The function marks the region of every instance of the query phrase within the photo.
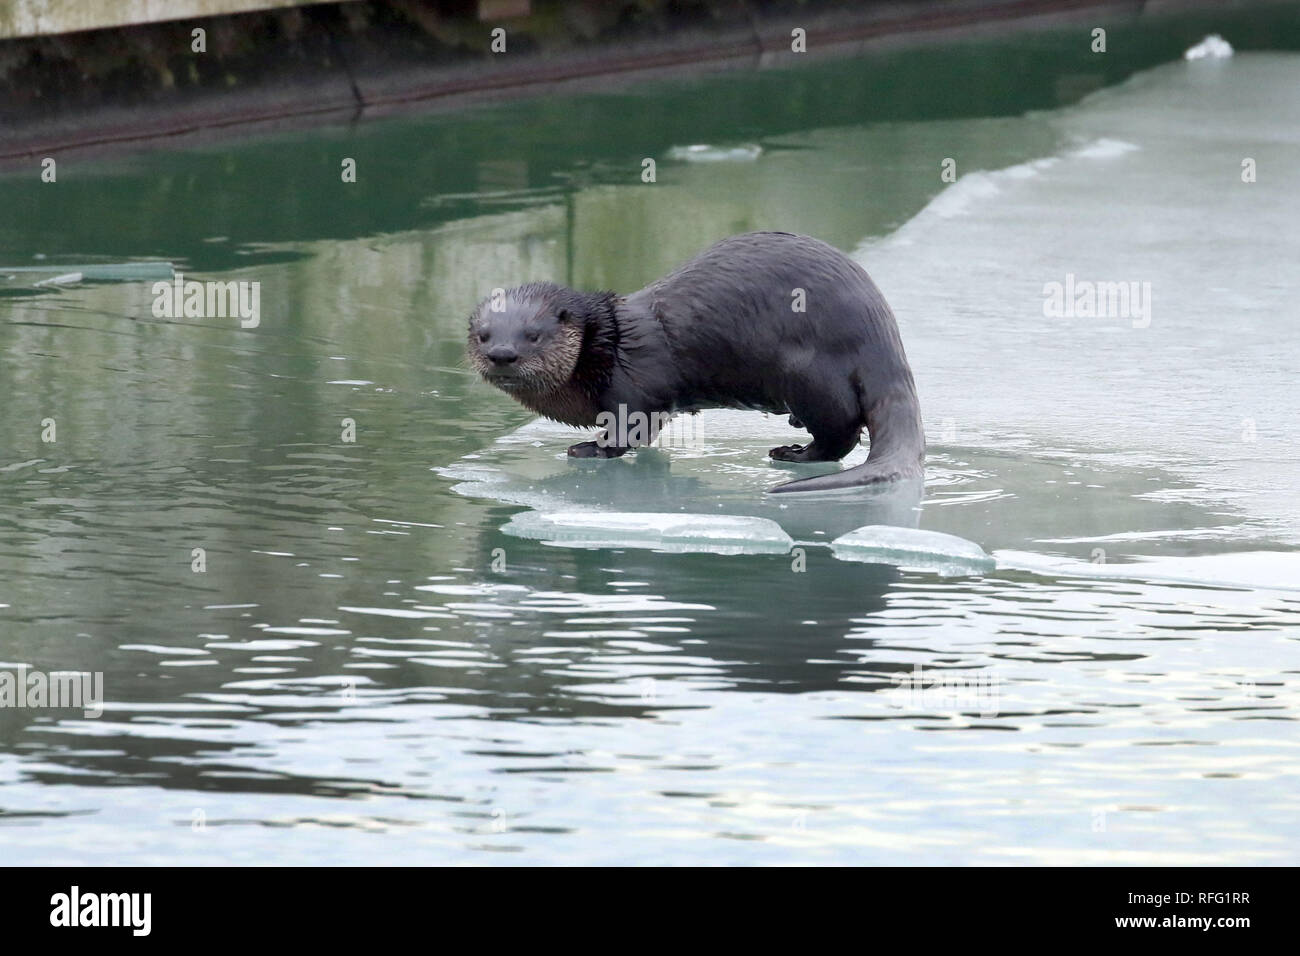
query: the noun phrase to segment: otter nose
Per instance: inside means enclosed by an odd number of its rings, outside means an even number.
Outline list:
[[[512,347],[505,345],[496,345],[487,352],[487,356],[491,361],[497,365],[506,365],[514,363],[518,359],[518,354]]]

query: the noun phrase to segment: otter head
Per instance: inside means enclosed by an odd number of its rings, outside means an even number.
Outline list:
[[[510,394],[544,396],[564,387],[572,377],[582,350],[587,302],[583,294],[551,283],[531,283],[491,297],[480,303],[470,317],[468,337],[468,352],[470,363],[486,381]]]

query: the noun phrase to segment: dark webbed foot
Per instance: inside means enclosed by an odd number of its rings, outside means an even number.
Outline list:
[[[621,457],[629,451],[630,447],[622,447],[605,444],[598,440],[592,440],[571,445],[567,450],[569,457],[607,459]]]
[[[817,445],[815,441],[805,445],[789,445],[776,447],[769,451],[769,457],[775,460],[790,462],[815,462],[831,460],[836,460],[826,455]]]
[[[799,445],[787,445],[769,449],[769,457],[775,460],[786,461],[796,461],[801,460],[794,456],[803,451],[803,446]]]

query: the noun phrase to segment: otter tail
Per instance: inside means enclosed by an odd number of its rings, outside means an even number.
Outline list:
[[[905,388],[898,389],[868,405],[863,401],[866,412],[864,416],[870,439],[870,451],[867,459],[859,465],[838,472],[787,482],[771,489],[771,493],[810,492],[830,491],[873,485],[905,479],[918,479],[924,477],[925,437],[915,389],[908,372]]]

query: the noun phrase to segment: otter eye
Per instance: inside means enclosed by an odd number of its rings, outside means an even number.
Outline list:
[[[477,334],[478,340],[482,343],[487,342],[490,337],[490,333],[486,331],[479,331]]]
[[[559,322],[566,322],[571,318],[571,314],[569,310],[565,309],[560,309],[557,313],[556,317]]]
[[[526,330],[525,336],[529,342],[536,343],[540,338],[540,333],[536,330]]]

